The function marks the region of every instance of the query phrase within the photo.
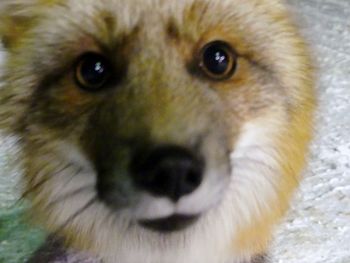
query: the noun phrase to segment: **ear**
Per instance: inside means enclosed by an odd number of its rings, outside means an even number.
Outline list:
[[[19,42],[21,38],[26,32],[28,29],[32,27],[35,20],[37,16],[37,11],[36,11],[37,4],[35,0],[0,0],[0,38],[5,48],[10,49],[14,48]]]
[[[11,67],[7,64],[3,66],[3,63],[8,63],[8,58],[10,53],[16,53],[16,51],[20,46],[27,33],[33,26],[39,16],[39,0],[0,0],[0,41],[7,52],[5,56],[6,57],[5,62],[1,60],[0,69],[0,129],[2,134],[13,134],[14,130],[18,125],[18,120],[17,118],[22,110],[21,103],[20,104],[21,97],[17,95],[21,93],[6,82],[7,75],[6,70]],[[12,65],[13,68],[16,65]]]

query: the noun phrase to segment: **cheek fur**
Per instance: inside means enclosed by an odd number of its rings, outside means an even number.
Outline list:
[[[281,218],[288,208],[291,197],[299,183],[301,171],[304,167],[307,152],[306,147],[311,135],[311,125],[303,122],[305,126],[301,128],[301,119],[294,116],[287,116],[282,112],[275,111],[267,118],[254,121],[245,125],[235,151],[232,155],[233,170],[233,178],[230,199],[235,209],[236,214],[240,215],[235,224],[238,230],[233,241],[232,246],[241,253],[261,253],[266,250],[271,237],[273,227]]]

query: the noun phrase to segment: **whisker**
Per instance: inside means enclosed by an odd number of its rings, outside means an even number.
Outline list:
[[[262,168],[257,170],[262,173],[262,169],[266,169],[270,172],[274,173],[275,174],[280,174],[281,172],[282,171],[278,168],[280,167],[275,167],[266,163],[266,162],[261,161],[261,160],[250,157],[240,157],[235,159],[236,164],[233,165],[239,169],[248,169],[249,172],[251,169],[255,169],[256,171],[256,167],[257,166],[261,166]],[[275,181],[272,177],[268,176],[264,176],[264,180],[266,180],[272,185],[276,188],[278,188]],[[243,181],[241,180],[245,178],[235,177],[235,181]],[[235,168],[233,168],[234,170],[235,172]],[[256,165],[256,166],[255,166],[252,165]]]
[[[98,200],[96,196],[95,196],[89,200],[86,204],[79,209],[72,215],[62,224],[54,231],[54,236],[59,236],[59,232],[60,234],[64,228],[68,225],[77,217],[83,213],[89,208]]]
[[[261,144],[263,145],[256,144],[252,144],[247,146],[241,147],[239,151],[249,152],[254,150],[258,150],[264,153],[270,152],[268,153],[271,154],[271,152],[276,152],[276,147],[271,145],[267,145]]]
[[[96,185],[88,185],[79,188],[75,190],[60,196],[54,200],[48,203],[47,206],[49,207],[61,202],[66,201],[66,200],[71,198],[82,193],[86,191],[93,190],[95,186]]]
[[[16,202],[15,205],[18,205],[20,201],[21,203],[26,197],[27,199],[28,195],[35,191],[51,179],[51,178],[67,169],[73,165],[71,164],[67,164],[62,168],[52,174],[53,175],[47,176],[45,177],[33,186],[25,191],[21,196]]]
[[[281,167],[274,167],[271,165],[267,164],[267,163],[260,160],[255,159],[250,157],[239,157],[234,159],[234,162],[238,161],[238,166],[245,160],[249,162],[250,163],[255,163],[259,165],[263,166],[268,169],[274,172],[275,173],[282,173],[282,171]],[[294,183],[298,184],[300,181],[295,175],[294,173],[291,173],[289,174],[294,182]],[[270,156],[272,155],[268,155],[272,158],[274,158]],[[277,164],[277,161],[276,162]]]
[[[67,187],[74,178],[76,176],[82,172],[83,168],[81,167],[80,167],[73,173],[72,174],[68,180],[64,183],[62,187],[65,188]]]
[[[237,157],[239,158],[235,158],[234,162],[237,162],[236,166],[240,167],[241,163],[245,161],[249,163],[250,164],[256,164],[264,167],[270,170],[275,172],[279,172],[279,170],[275,167],[264,162],[260,160],[249,157]]]
[[[24,192],[19,199],[18,201],[17,199],[16,205],[20,202],[24,200],[24,199],[28,197],[28,195],[32,193],[33,192],[34,192],[48,181],[50,180],[50,177],[46,177],[40,181],[36,184]]]
[[[67,188],[67,187],[75,177],[79,174],[80,174],[83,169],[80,166],[79,169],[78,169],[73,173],[71,175],[65,183],[60,187],[59,192],[62,192],[63,189]]]

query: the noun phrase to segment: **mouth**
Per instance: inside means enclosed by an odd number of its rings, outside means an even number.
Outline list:
[[[151,220],[143,220],[139,221],[139,224],[144,227],[153,231],[164,233],[174,232],[183,230],[188,227],[192,225],[198,220],[200,216],[198,215],[175,215],[168,217],[159,219]]]

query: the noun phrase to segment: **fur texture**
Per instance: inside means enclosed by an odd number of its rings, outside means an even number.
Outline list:
[[[290,198],[298,184],[305,161],[312,130],[314,95],[313,73],[307,49],[292,23],[282,2],[275,0],[181,0],[177,1],[149,0],[25,0],[2,0],[0,4],[0,32],[8,52],[3,78],[5,85],[0,88],[0,127],[20,137],[24,155],[24,195],[32,201],[33,216],[50,231],[63,235],[68,245],[94,254],[106,263],[233,263],[248,262],[266,252],[273,228],[287,210]],[[131,185],[125,168],[130,160],[130,152],[139,141],[158,144],[194,145],[201,140],[200,150],[208,163],[205,178],[200,188],[192,194],[181,198],[177,204],[140,192]],[[92,94],[78,88],[74,79],[74,66],[77,58],[87,52],[102,53],[118,65],[128,65],[121,83],[114,84],[107,90]],[[209,80],[192,70],[197,53],[205,44],[219,39],[230,44],[238,54],[238,68],[233,77],[222,81]],[[135,223],[137,219],[167,216],[175,212],[202,214],[198,222],[183,231],[166,234],[149,231]],[[127,205],[114,211],[97,198],[98,162],[117,171],[121,192]]]

